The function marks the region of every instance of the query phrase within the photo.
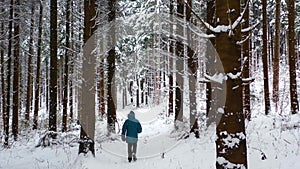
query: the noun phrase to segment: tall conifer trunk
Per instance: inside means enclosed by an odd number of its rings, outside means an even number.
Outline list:
[[[224,68],[225,74],[227,75],[226,86],[227,93],[226,94],[226,100],[223,113],[219,123],[217,125],[217,137],[216,144],[217,156],[216,169],[225,169],[232,164],[235,169],[239,165],[247,169],[247,155],[246,138],[243,109],[242,94],[242,81],[234,76],[229,76],[230,74],[237,75],[241,70],[241,65],[240,61],[241,57],[241,47],[237,43],[241,38],[241,27],[237,26],[234,30],[229,30],[229,32],[222,32],[216,35],[216,48]],[[219,25],[231,25],[238,17],[240,13],[240,0],[216,0],[216,15],[219,20]],[[225,143],[232,141],[232,139],[238,140],[234,147]]]
[[[268,66],[268,55],[267,50],[268,52],[268,48],[267,29],[267,10],[266,12],[267,4],[267,0],[262,0],[263,16],[263,36],[262,34],[263,46],[262,53],[263,67],[264,91],[265,109],[265,114],[268,115],[271,109],[270,104],[269,83]]]
[[[84,54],[83,63],[82,77],[84,80],[81,91],[82,90],[79,103],[80,108],[79,117],[81,127],[80,136],[79,153],[86,153],[90,150],[94,157],[95,155],[94,143],[95,123],[95,91],[90,89],[94,89],[95,67],[95,55],[91,52],[95,49],[96,45],[95,46],[96,40],[94,34],[97,28],[95,24],[95,18],[97,6],[95,0],[84,0],[84,40],[83,38],[84,43],[83,56]]]
[[[29,122],[32,103],[33,87],[33,70],[32,59],[34,56],[33,38],[34,24],[34,15],[35,5],[36,4],[32,3],[31,13],[30,34],[29,47],[28,64],[27,82],[27,94],[26,103],[25,120],[28,125]]]
[[[170,115],[174,113],[174,84],[174,77],[173,79],[174,73],[173,74],[174,69],[173,65],[174,61],[174,49],[175,45],[174,41],[174,37],[171,36],[169,42],[169,52],[171,56],[170,58],[169,56],[169,69],[170,67],[169,76],[169,100],[168,111],[168,115]],[[174,33],[174,23],[173,25],[174,19],[174,0],[170,0],[170,22],[170,34],[173,35]]]
[[[37,51],[37,62],[36,77],[36,81],[34,103],[34,108],[33,125],[33,129],[37,129],[38,125],[38,120],[40,97],[40,73],[42,49],[42,42],[43,20],[43,7],[42,3],[40,3],[39,16],[38,36]]]
[[[216,122],[216,110],[212,110],[215,106],[212,105],[215,104],[216,104],[217,99],[215,98],[213,98],[212,92],[217,90],[217,89],[212,87],[215,86],[211,83],[213,82],[207,82],[206,85],[206,115],[207,119],[206,124],[208,126]],[[213,26],[215,26],[215,4],[215,0],[208,0],[207,3],[207,19],[206,17],[207,23],[208,23]],[[206,72],[208,75],[212,75],[216,73],[216,69],[215,71],[212,66],[208,66],[214,63],[214,54],[210,51],[213,51],[213,49],[207,49],[206,54],[207,61],[206,64]],[[215,38],[210,38],[209,40],[212,45],[214,46],[215,44]],[[209,30],[207,30],[207,34],[211,34],[212,32]],[[213,47],[210,45],[208,45],[208,47]]]
[[[243,62],[244,60],[243,67],[243,78],[247,78],[246,79],[250,77],[250,62],[251,58],[250,51],[250,38],[248,37],[250,33],[248,31],[245,33],[243,33],[243,37],[241,38],[245,39],[244,43],[242,44],[242,48]],[[243,85],[243,101],[244,113],[247,119],[250,120],[251,118],[250,99],[250,83],[246,83],[248,84]],[[249,7],[247,7],[247,3],[245,0],[242,7],[247,8],[245,13],[244,16],[245,21],[243,24],[243,28],[245,28],[245,29],[249,27]]]
[[[297,79],[296,71],[296,67],[297,57],[295,51],[295,1],[293,0],[288,0],[288,25],[289,23],[288,30],[288,50],[289,66],[290,86],[290,98],[291,110],[292,114],[295,114],[299,112],[299,105],[297,91],[297,84],[296,77]]]
[[[5,120],[4,121],[4,145],[7,146],[9,145],[9,122],[11,103],[10,99],[11,99],[11,77],[11,71],[12,53],[12,41],[13,27],[12,29],[13,23],[13,11],[14,1],[12,0],[10,2],[10,7],[9,12],[10,10],[9,19],[8,38],[9,40],[8,45],[7,64],[7,68],[6,87],[6,110],[3,115]]]
[[[13,86],[13,108],[12,127],[12,131],[14,138],[14,140],[17,140],[18,134],[18,130],[20,103],[20,92],[19,94],[20,88],[19,84],[20,80],[20,33],[20,24],[19,26],[20,20],[20,1],[18,0],[16,0],[14,6],[15,4],[14,21],[14,67]]]
[[[6,117],[6,101],[5,80],[5,63],[4,59],[5,55],[5,51],[4,40],[3,42],[1,38],[1,47],[0,51],[1,59],[1,90],[2,94],[1,101],[2,117],[4,129],[4,132],[6,132],[6,123],[5,125]],[[4,22],[1,22],[0,34],[4,37],[2,38],[6,38],[8,37],[4,36]],[[1,13],[4,13],[5,11],[4,7],[3,9],[2,7]],[[2,0],[1,3],[4,3],[5,0]]]
[[[183,87],[183,79],[182,75],[178,73],[176,73],[176,78],[175,97],[175,127],[178,128],[176,121],[177,122],[183,122],[183,109],[182,105],[183,97],[183,91],[182,93]],[[176,60],[175,58],[176,64],[176,71],[178,71],[181,73],[182,73],[183,69],[184,50],[184,46],[182,40],[184,39],[176,39],[175,48]],[[184,15],[184,0],[177,0],[177,9],[176,13],[177,18],[179,18],[183,19]],[[176,35],[179,35],[179,37],[183,37],[183,33],[184,29],[182,23],[178,22],[177,22],[176,27]]]
[[[66,10],[66,44],[64,66],[64,73],[63,96],[63,113],[62,126],[62,130],[64,133],[67,129],[67,125],[68,109],[68,95],[69,87],[68,89],[69,75],[69,60],[70,50],[69,52],[70,46],[70,2],[71,4],[70,0],[67,1]]]
[[[56,132],[57,130],[57,103],[57,97],[58,73],[57,50],[58,45],[57,42],[57,1],[55,0],[51,0],[50,9],[50,101],[49,122],[49,131],[53,131]]]
[[[116,113],[116,109],[113,97],[114,86],[113,83],[113,79],[115,71],[115,63],[116,53],[114,44],[115,44],[115,29],[113,25],[112,25],[110,29],[110,34],[107,36],[111,36],[110,39],[112,40],[111,44],[111,49],[109,49],[107,61],[108,65],[108,70],[107,79],[108,77],[107,84],[107,123],[108,131],[111,132],[115,132]],[[108,17],[108,21],[109,23],[113,23],[116,18],[116,0],[110,0],[108,3],[109,12]]]
[[[276,0],[275,24],[275,33],[274,48],[273,67],[273,101],[275,104],[275,108],[277,112],[278,107],[279,95],[279,66],[280,48],[280,20],[281,2],[280,0]]]
[[[70,79],[69,84],[69,107],[70,111],[69,116],[71,121],[75,120],[74,119],[74,112],[73,103],[75,96],[74,98],[73,91],[73,85],[75,78],[74,66],[75,62],[74,63],[75,57],[75,52],[73,52],[75,48],[75,42],[72,40],[71,43],[71,49],[72,51],[70,55],[70,59],[69,64],[70,62],[69,74],[70,74],[72,79]],[[74,23],[74,4],[73,0],[70,3],[70,11],[72,14],[70,20],[70,29],[71,27],[70,39],[71,39],[75,39],[74,32],[75,31],[73,21]]]

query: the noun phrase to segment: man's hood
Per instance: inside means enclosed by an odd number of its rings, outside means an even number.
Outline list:
[[[131,120],[135,120],[135,115],[133,111],[131,111],[128,115],[128,119]]]

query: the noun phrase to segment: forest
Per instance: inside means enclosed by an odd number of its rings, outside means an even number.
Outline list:
[[[300,85],[300,0],[294,0],[81,0],[0,0],[0,64],[1,68],[0,93],[0,168],[20,169],[25,168],[64,168],[81,169],[104,168],[117,169],[124,168],[229,169],[293,169],[300,168],[300,127],[299,101]],[[130,111],[134,112],[143,129],[138,137],[137,158],[131,163],[127,161],[127,143],[122,141],[123,128]]]

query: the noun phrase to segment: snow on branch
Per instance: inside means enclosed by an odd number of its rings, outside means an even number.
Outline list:
[[[197,29],[196,30],[192,24],[192,27],[189,23],[188,25],[189,29],[199,37],[206,38],[213,38],[216,36],[212,34],[205,34],[202,32],[198,32]]]
[[[227,77],[223,75],[225,74],[220,73],[216,73],[212,76],[210,76],[206,74],[204,75],[206,79],[210,82],[215,82],[221,84],[223,83],[223,80],[227,80]]]
[[[243,33],[250,32],[251,31],[255,28],[260,24],[259,20],[257,23],[247,28],[244,28],[240,31]]]
[[[234,30],[241,22],[245,14],[245,13],[247,10],[249,6],[249,0],[248,0],[244,9],[242,13],[235,21],[232,25],[232,30]]]
[[[228,133],[227,131],[224,131],[220,132],[220,135],[224,136],[224,139],[221,141],[224,143],[222,143],[226,148],[230,148],[231,149],[238,146],[242,140],[245,140],[246,138],[245,134],[241,132],[239,133],[234,133],[236,134]]]
[[[229,133],[226,131],[220,131],[220,135],[223,137],[222,142],[223,148],[220,153],[225,154],[228,152],[228,149],[233,149],[238,147],[241,142],[242,141],[246,139],[246,137],[244,133],[242,132],[233,133]],[[217,158],[217,163],[222,166],[226,168],[244,169],[246,169],[246,167],[244,165],[244,164],[233,163],[228,160],[225,157],[219,156]]]
[[[237,45],[241,45],[250,38],[251,35],[249,34],[246,38],[241,40],[242,41],[237,41],[236,43]]]
[[[239,72],[235,74],[231,73],[227,73],[227,76],[231,79],[239,79],[240,78],[242,73],[240,72]]]
[[[210,25],[210,24],[206,22],[201,18],[197,15],[187,2],[185,1],[186,6],[187,6],[196,17],[201,23],[202,24],[208,29],[210,30],[214,29],[214,27]],[[213,30],[212,32],[214,32]]]
[[[217,33],[224,33],[229,32],[229,34],[232,34],[232,30],[234,30],[241,22],[247,9],[248,9],[249,4],[249,0],[248,0],[246,4],[246,6],[240,16],[234,21],[232,25],[219,25],[215,27],[206,22],[195,13],[186,1],[185,3],[186,5],[196,17],[206,28],[212,32]]]
[[[232,163],[224,158],[225,157],[217,157],[217,163],[222,166],[226,168],[231,168],[242,169],[246,169],[246,167],[242,164],[236,164]]]
[[[254,77],[250,77],[248,78],[244,78],[242,79],[243,85],[247,85],[253,82],[255,79]]]

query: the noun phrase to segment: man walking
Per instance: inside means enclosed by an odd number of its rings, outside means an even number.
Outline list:
[[[140,123],[135,117],[135,115],[133,111],[130,111],[129,115],[128,113],[128,118],[124,123],[122,129],[122,140],[127,142],[128,146],[128,161],[131,162],[133,158],[134,162],[135,161],[137,160],[136,155],[137,148],[138,134],[142,132],[142,128]]]

